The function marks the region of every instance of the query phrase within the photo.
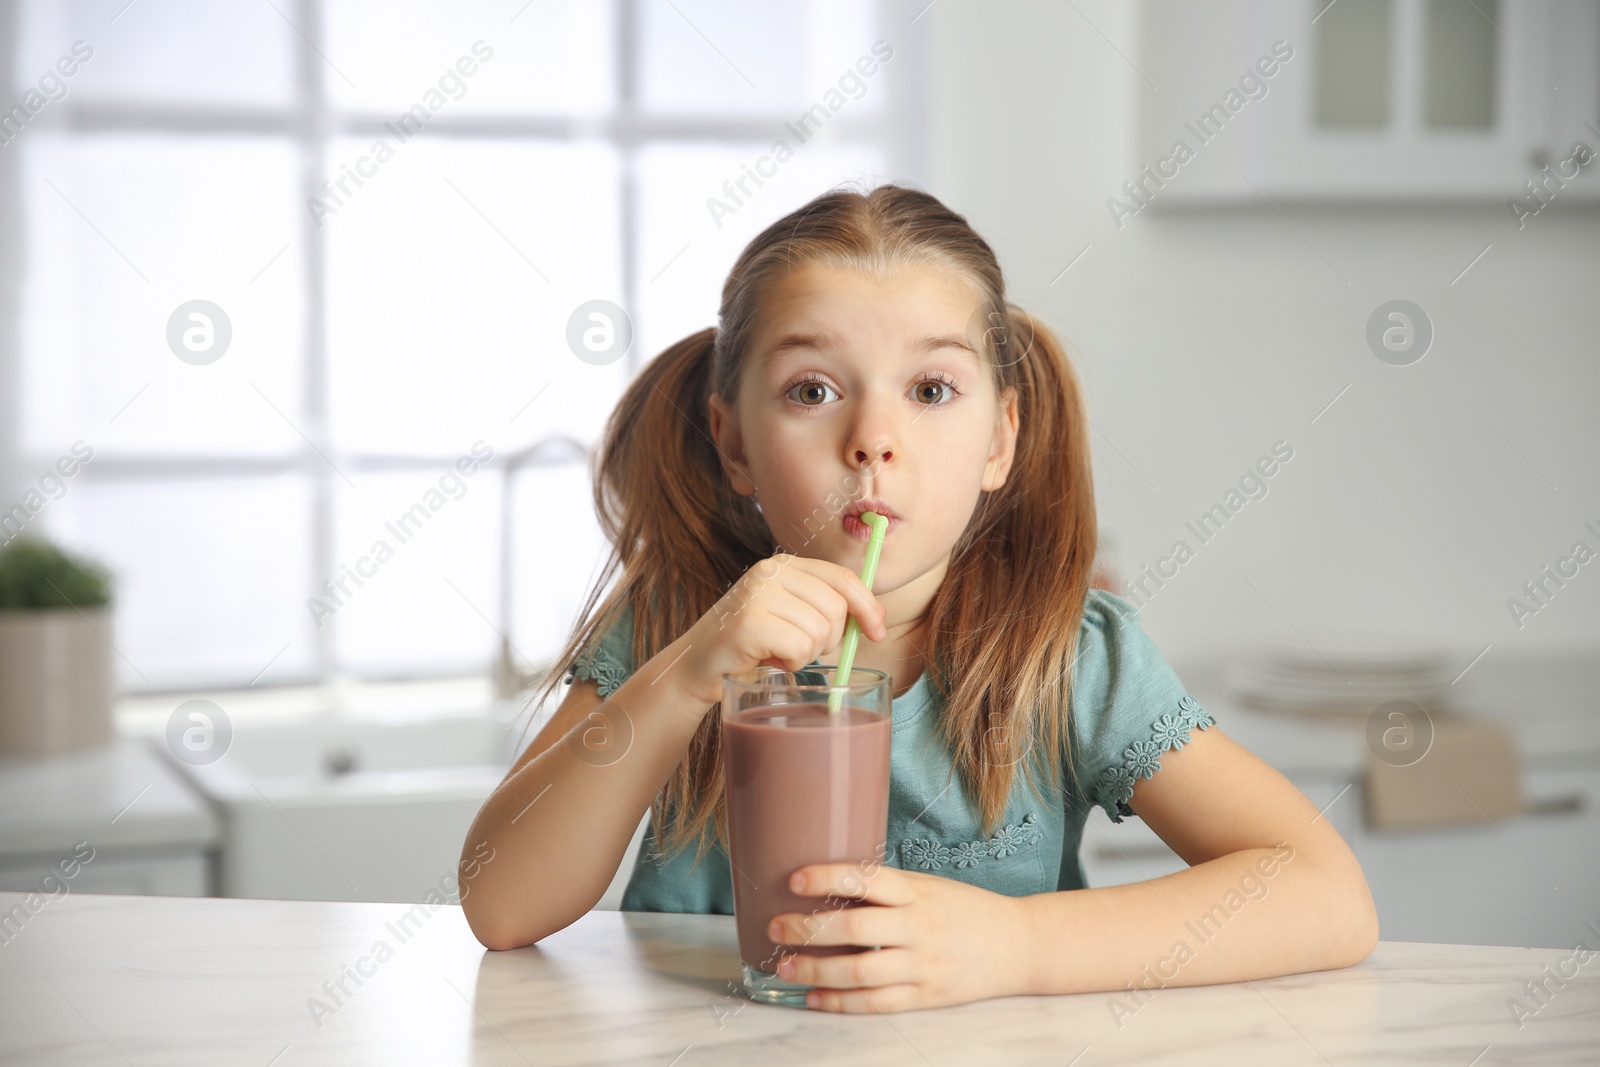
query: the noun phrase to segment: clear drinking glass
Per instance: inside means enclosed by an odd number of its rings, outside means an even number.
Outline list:
[[[788,881],[795,869],[812,863],[845,862],[859,865],[863,882],[885,861],[891,746],[890,675],[872,669],[853,668],[843,686],[831,686],[836,666],[823,664],[792,673],[767,666],[724,677],[720,717],[734,901],[744,988],[752,998],[765,1003],[803,1005],[808,986],[783,980],[775,973],[782,956],[797,951],[818,955],[846,954],[864,950],[853,946],[771,942],[767,935],[769,922],[781,913],[813,914],[821,918],[844,907],[865,906],[859,901],[793,894]],[[843,690],[839,710],[829,711],[829,693]]]

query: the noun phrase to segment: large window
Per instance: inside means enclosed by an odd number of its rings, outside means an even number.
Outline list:
[[[671,0],[403,4],[365,0],[27,2],[10,10],[7,106],[21,102],[0,143],[0,209],[21,235],[0,273],[16,323],[0,340],[13,493],[80,441],[94,453],[27,526],[109,563],[119,577],[114,643],[127,692],[467,674],[488,670],[507,634],[524,662],[543,663],[560,647],[605,550],[591,511],[586,457],[619,393],[643,362],[686,333],[714,323],[722,281],[743,243],[778,216],[838,182],[921,181],[917,5],[828,2],[765,4]],[[628,309],[632,348],[609,364],[578,358],[567,342],[573,312],[596,299]]]

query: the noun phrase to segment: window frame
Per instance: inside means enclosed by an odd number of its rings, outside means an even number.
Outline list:
[[[310,582],[299,596],[317,596],[320,577],[338,574],[336,497],[339,472],[438,471],[457,457],[422,453],[342,451],[332,431],[329,394],[328,259],[326,237],[303,207],[333,165],[332,144],[342,136],[379,136],[392,114],[335,110],[328,93],[330,69],[322,54],[325,0],[295,0],[286,6],[294,67],[292,93],[285,105],[138,103],[79,99],[72,107],[41,113],[35,125],[69,136],[109,133],[188,135],[252,135],[287,138],[297,156],[299,229],[294,238],[303,257],[302,396],[294,421],[305,441],[282,457],[97,455],[76,477],[87,483],[165,482],[206,477],[249,478],[288,473],[305,478],[311,494]],[[438,115],[419,136],[556,143],[598,139],[615,146],[620,164],[620,264],[625,308],[639,308],[641,224],[634,162],[647,144],[768,140],[786,115],[684,117],[648,114],[639,107],[637,87],[643,0],[611,0],[616,101],[611,113],[591,118],[554,114]],[[881,144],[896,178],[926,187],[926,48],[925,1],[873,0],[879,32],[897,47],[884,108],[865,118],[846,111],[829,125],[828,137],[840,144]],[[0,398],[0,483],[15,500],[26,490],[24,473],[43,459],[21,451],[22,344],[17,315],[23,274],[20,267],[0,273]],[[338,663],[336,626],[314,629],[310,672],[274,675],[268,663],[258,675],[207,685],[119,680],[119,691],[129,696],[260,688],[463,677],[460,669],[420,670],[396,674],[354,671]],[[501,499],[494,571],[501,594],[490,610],[501,638],[510,634],[514,609],[505,549],[507,518],[519,469],[586,463],[591,444],[548,433],[523,449],[497,454],[484,465],[498,480]],[[18,152],[0,153],[0,224],[10,215],[13,233],[25,233]],[[15,49],[0,55],[0,84],[21,92]],[[630,379],[649,357],[635,346],[625,357]],[[17,40],[16,27],[0,17],[0,40]],[[30,530],[50,534],[50,513],[43,512]],[[491,654],[473,676],[491,674],[496,657]]]

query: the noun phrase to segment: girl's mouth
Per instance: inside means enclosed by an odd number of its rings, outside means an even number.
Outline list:
[[[864,542],[869,540],[872,532],[872,528],[855,516],[847,514],[840,519],[845,532],[851,536]],[[888,521],[888,526],[885,532],[885,538],[893,533],[900,521],[899,517],[889,516]]]

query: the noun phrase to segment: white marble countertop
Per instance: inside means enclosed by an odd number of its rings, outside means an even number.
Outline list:
[[[138,848],[156,846],[210,846],[219,839],[218,821],[204,800],[141,739],[121,737],[105,745],[44,757],[9,755],[0,758],[0,856],[43,853],[66,857],[77,842],[86,840],[96,848]]]
[[[1119,1028],[1107,994],[997,999],[946,1009],[879,1016],[849,1016],[752,1004],[730,992],[738,967],[731,917],[595,911],[532,949],[488,953],[473,938],[458,907],[417,908],[407,926],[403,905],[72,895],[46,903],[4,928],[0,952],[0,1061],[9,1064],[231,1064],[288,1067],[312,1064],[740,1064],[994,1064],[1300,1063],[1592,1063],[1600,1041],[1600,958],[1592,958],[1519,1027],[1507,1003],[1572,951],[1385,942],[1354,968],[1228,985],[1160,990]],[[21,894],[0,894],[0,921],[23,905]]]

